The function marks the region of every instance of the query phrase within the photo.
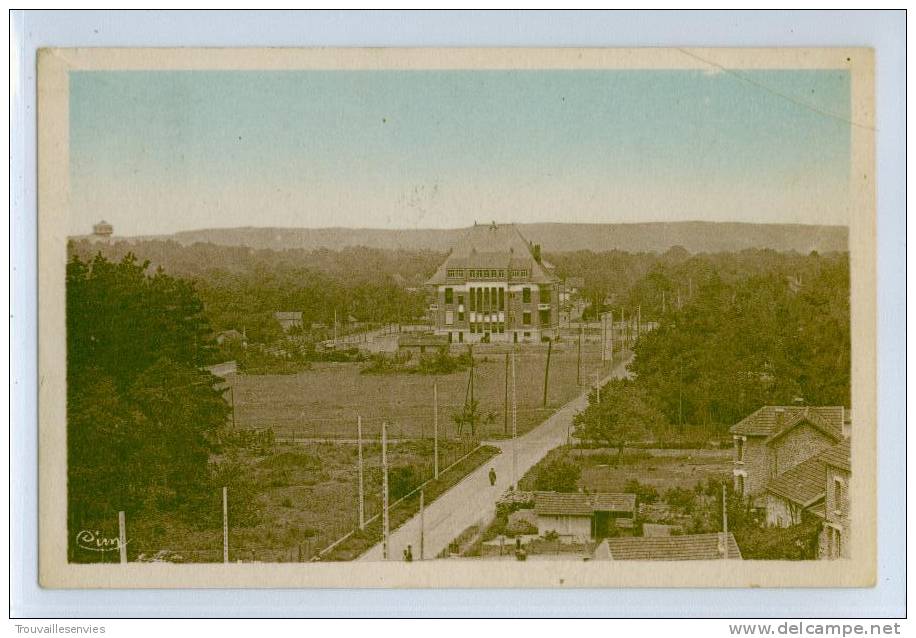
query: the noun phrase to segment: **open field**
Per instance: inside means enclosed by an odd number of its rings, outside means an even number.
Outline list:
[[[382,420],[389,422],[389,435],[395,439],[433,436],[433,384],[438,383],[440,438],[456,437],[456,429],[452,417],[464,404],[468,381],[467,370],[436,377],[417,374],[359,374],[364,363],[317,363],[310,369],[294,375],[239,375],[231,380],[237,426],[245,428],[271,428],[279,438],[318,439],[355,439],[357,415],[363,416],[364,437],[379,438]],[[577,347],[574,341],[554,345],[551,357],[547,408],[542,407],[544,373],[547,355],[547,345],[525,346],[516,356],[518,433],[526,432],[549,416],[554,410],[579,394],[583,388],[576,385]],[[475,394],[483,414],[492,414],[492,422],[484,426],[479,436],[484,439],[504,437],[505,363],[506,346],[492,344],[475,348]],[[600,364],[600,351],[595,344],[582,344],[582,384],[593,383],[595,371]]]
[[[340,443],[293,444],[279,442],[265,449],[248,449],[236,459],[239,469],[234,486],[229,486],[229,561],[289,562],[309,560],[324,548],[358,527],[358,470],[356,445]],[[134,517],[128,512],[128,560],[159,560],[173,562],[222,562],[221,492],[215,488],[212,497],[197,505],[194,513],[165,512],[155,516]],[[432,475],[432,443],[425,440],[389,444],[390,490],[392,503]],[[378,444],[365,444],[364,449],[365,518],[369,519],[381,511],[381,450]],[[477,452],[447,472],[440,472],[440,480],[426,488],[428,503],[497,451],[492,448],[477,448]],[[472,449],[455,442],[443,442],[440,446],[440,466],[442,470],[464,457]],[[74,561],[117,560],[117,552],[101,553],[75,549]],[[392,526],[411,515],[416,508],[415,500],[408,499],[402,508],[392,508]],[[113,513],[110,521],[102,521],[90,527],[117,534],[117,514]],[[363,544],[349,543],[350,552],[373,545],[377,539],[367,530]]]
[[[582,469],[578,487],[593,492],[624,492],[627,481],[636,480],[642,484],[654,487],[660,494],[672,488],[694,489],[698,483],[705,483],[708,478],[718,479],[729,476],[732,468],[732,450],[715,450],[627,449],[618,464],[617,451],[608,449],[573,449],[568,452]],[[534,480],[541,468],[552,459],[565,453],[565,448],[557,448],[524,476],[520,482],[521,489],[533,489]]]

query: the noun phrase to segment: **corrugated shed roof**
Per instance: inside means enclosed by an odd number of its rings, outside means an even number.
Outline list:
[[[595,494],[544,492],[535,492],[535,512],[540,515],[574,515],[591,516],[594,511],[632,513],[636,506],[636,498],[635,494],[615,493],[601,493]]]
[[[302,320],[302,311],[297,311],[287,312],[279,311],[274,313],[275,318],[278,320]]]
[[[620,537],[605,539],[611,560],[716,560],[725,558],[719,532],[704,534],[658,537]],[[733,536],[730,532],[727,536],[728,559],[742,559],[741,552]]]
[[[763,406],[729,429],[734,434],[772,436],[782,433],[803,421],[807,421],[824,430],[834,434],[838,438],[842,437],[844,408],[840,406]]]
[[[427,282],[430,285],[447,284],[447,270],[459,268],[504,269],[528,269],[531,275],[523,281],[540,284],[552,283],[557,280],[544,266],[535,260],[531,247],[513,224],[474,225],[455,245],[447,258]]]

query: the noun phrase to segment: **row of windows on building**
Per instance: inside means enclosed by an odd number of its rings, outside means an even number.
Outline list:
[[[469,326],[472,333],[481,332],[504,332],[504,324],[501,322],[478,322],[470,322]],[[540,324],[546,326],[550,324],[550,310],[539,310],[539,316]],[[532,325],[532,311],[522,311],[522,326],[528,326]],[[449,310],[445,312],[445,325],[455,325],[455,313]],[[457,321],[460,323],[465,321],[465,312],[457,311]]]
[[[505,289],[500,287],[470,287],[469,292],[469,310],[505,310]],[[449,305],[453,304],[456,296],[453,288],[447,286],[444,290],[444,304]],[[551,290],[549,286],[544,286],[539,289],[541,303],[549,303],[551,299]],[[531,303],[531,288],[525,287],[522,291],[522,303]],[[464,305],[464,294],[457,294],[457,305]]]
[[[458,343],[464,343],[464,332],[460,331],[455,332],[457,333],[449,332],[447,333],[448,339],[448,343],[453,343],[456,337]],[[527,339],[531,337],[531,332],[527,331],[523,333],[524,338]],[[518,332],[513,333],[513,341],[518,342]],[[488,335],[495,331],[486,331],[486,335]],[[487,338],[485,335],[484,342]]]
[[[446,274],[447,278],[454,279],[462,279],[466,277],[472,279],[506,279],[507,269],[461,269],[447,269]],[[528,277],[531,272],[527,269],[508,269],[509,277],[515,279],[523,279]]]

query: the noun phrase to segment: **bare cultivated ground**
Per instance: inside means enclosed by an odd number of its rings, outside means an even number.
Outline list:
[[[272,428],[279,438],[323,439],[328,438],[355,439],[357,414],[362,416],[365,437],[378,439],[382,421],[387,419],[390,438],[432,437],[433,432],[433,385],[438,384],[440,437],[455,437],[457,433],[451,416],[464,404],[468,383],[468,370],[436,377],[418,374],[360,374],[363,363],[317,363],[309,370],[293,375],[240,375],[232,380],[237,426],[249,428]],[[542,406],[547,344],[524,346],[516,356],[518,432],[522,433],[531,429],[594,382],[595,370],[600,366],[600,351],[594,344],[582,345],[581,386],[577,385],[577,346],[573,341],[553,345],[549,375],[547,408]],[[493,422],[484,426],[480,435],[483,439],[504,437],[505,351],[494,344],[482,352],[475,352],[475,396],[483,413],[492,415]]]
[[[593,492],[624,492],[627,481],[636,479],[642,484],[652,486],[662,493],[672,488],[693,489],[698,483],[705,482],[709,478],[720,478],[730,475],[733,463],[731,450],[648,450],[628,449],[621,464],[616,464],[617,451],[607,449],[604,454],[597,454],[593,451],[581,456],[584,461],[579,485]]]
[[[326,547],[358,526],[358,458],[356,445],[335,443],[276,444],[265,454],[247,450],[238,460],[243,464],[248,491],[229,489],[229,557],[231,562],[297,562],[310,560]],[[196,525],[174,514],[165,514],[155,518],[127,520],[129,560],[181,562],[222,562],[222,530],[220,494],[215,491],[212,499],[201,507]],[[426,443],[406,442],[392,444],[389,449],[389,463],[392,468],[412,468],[418,482],[432,475],[432,446]],[[365,480],[365,518],[371,517],[381,512],[381,449],[376,443],[364,445]],[[467,452],[458,444],[449,442],[440,446],[440,461],[444,468]],[[99,560],[99,553],[78,552],[74,559],[80,563]],[[117,522],[114,518],[107,527],[101,522],[100,529],[117,534]]]

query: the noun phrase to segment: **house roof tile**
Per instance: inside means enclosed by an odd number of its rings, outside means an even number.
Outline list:
[[[611,560],[715,560],[725,558],[719,532],[693,535],[642,537],[625,537],[609,538],[605,541]],[[730,532],[727,536],[727,556],[731,559],[742,559],[741,552],[733,535]]]
[[[506,269],[527,269],[531,275],[523,281],[531,283],[545,284],[557,281],[546,265],[537,261],[534,256],[531,245],[524,238],[514,224],[490,224],[472,226],[452,249],[450,253],[431,278],[426,283],[430,285],[439,285],[448,283],[447,270],[459,268]]]
[[[824,497],[826,488],[826,467],[827,463],[834,465],[849,467],[849,444],[847,440],[825,450],[790,469],[773,479],[767,486],[768,491],[807,508]]]
[[[806,421],[833,435],[838,439],[842,437],[843,430],[844,406],[763,406],[729,429],[734,434],[739,434],[757,436],[777,436],[787,431],[801,422]]]
[[[540,515],[573,515],[590,516],[596,511],[629,513],[634,511],[636,506],[636,498],[635,494],[615,493],[600,493],[596,494],[545,492],[535,492],[535,512]]]

